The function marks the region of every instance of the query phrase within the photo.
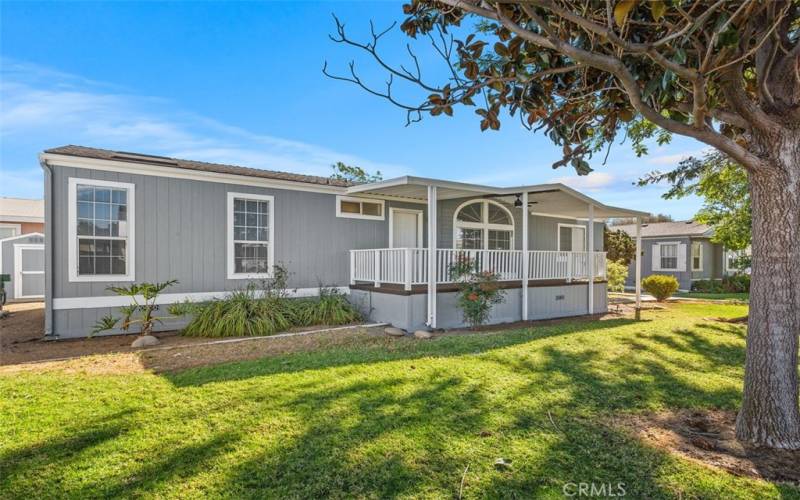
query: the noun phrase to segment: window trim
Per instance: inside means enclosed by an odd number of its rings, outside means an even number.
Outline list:
[[[341,218],[347,218],[369,220],[385,220],[386,213],[385,206],[385,200],[379,199],[368,198],[337,195],[336,198],[336,217]],[[366,202],[381,205],[381,216],[370,215],[366,215],[362,213],[355,214],[341,211],[341,201],[346,201],[360,203]],[[362,206],[362,211],[363,213],[363,204]]]
[[[488,234],[489,230],[507,231],[511,232],[510,239],[510,250],[514,250],[515,244],[515,221],[512,212],[504,205],[494,200],[473,198],[462,203],[457,207],[453,213],[453,234],[452,245],[453,249],[458,249],[457,245],[458,239],[459,229],[478,229],[482,230],[482,250],[488,250]],[[463,208],[474,203],[481,203],[481,219],[487,222],[480,223],[460,221],[458,219],[458,215]],[[511,221],[511,225],[501,224],[493,224],[488,222],[488,208],[489,203],[499,207],[507,213]]]
[[[566,227],[582,229],[584,234],[583,235],[584,243],[583,247],[579,250],[570,250],[573,252],[587,252],[586,248],[588,240],[588,229],[587,225],[575,224],[561,223],[557,223],[557,242],[556,251],[561,252],[560,245],[561,237],[561,228]]]
[[[68,282],[130,282],[135,281],[135,184],[122,182],[92,179],[68,177],[68,208],[67,212],[68,238]],[[126,274],[122,275],[107,274],[103,275],[78,275],[77,222],[77,188],[79,184],[127,190],[127,212],[128,234],[126,238]]]
[[[274,219],[275,205],[274,196],[258,194],[233,192],[227,192],[227,211],[226,215],[227,227],[227,279],[233,280],[244,279],[264,279],[272,277],[275,258],[274,231]],[[234,200],[237,198],[248,200],[267,201],[269,204],[269,228],[268,257],[267,261],[268,273],[235,273],[234,229]]]
[[[703,241],[690,241],[690,250],[691,270],[694,272],[703,272]],[[694,253],[695,243],[699,249],[699,267],[695,268],[694,263],[695,256]]]
[[[22,234],[22,225],[18,223],[12,223],[0,222],[0,228],[10,228],[15,230],[15,234],[12,235],[5,238],[10,238],[18,236]]]
[[[678,263],[679,255],[679,250],[680,242],[661,242],[656,244],[659,246],[659,270],[662,271],[678,272],[679,267]],[[675,267],[664,267],[663,264],[664,255],[663,254],[663,246],[675,246],[675,259],[676,263]]]

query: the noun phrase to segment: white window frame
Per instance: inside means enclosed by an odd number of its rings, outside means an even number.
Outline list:
[[[135,184],[121,182],[69,177],[68,185],[68,282],[130,282],[135,281]],[[126,273],[122,275],[111,274],[107,275],[78,275],[77,214],[77,188],[78,184],[127,190],[127,215],[128,235],[126,239]]]
[[[470,199],[460,204],[453,213],[453,238],[452,245],[454,249],[458,249],[457,244],[459,233],[459,229],[463,228],[468,229],[478,229],[482,230],[482,236],[483,250],[488,250],[488,245],[489,241],[488,234],[490,230],[508,231],[511,233],[510,238],[510,250],[514,250],[515,244],[515,226],[513,214],[508,208],[494,200],[482,199]],[[477,223],[473,222],[458,221],[458,215],[463,208],[474,203],[482,203],[481,212],[481,219],[486,222]],[[488,223],[488,209],[489,203],[499,207],[507,213],[511,221],[511,225]]]
[[[14,272],[14,299],[24,299],[43,298],[44,295],[22,295],[23,284],[22,282],[23,274],[29,274],[44,275],[44,270],[40,271],[22,271],[22,250],[42,250],[44,253],[44,245],[40,243],[38,244],[29,244],[14,244],[14,260],[13,264]]]
[[[561,228],[564,227],[569,227],[573,229],[579,229],[583,230],[583,237],[584,243],[583,248],[577,250],[572,248],[572,252],[585,252],[587,244],[588,238],[587,229],[588,229],[586,225],[577,224],[557,223],[557,243],[556,250],[560,252]]]
[[[660,248],[659,253],[659,270],[662,271],[678,272],[680,267],[678,262],[680,253],[679,250],[680,242],[662,242],[658,244]],[[675,246],[675,254],[676,266],[672,268],[667,268],[663,266],[663,257],[664,259],[663,248],[666,246]]]
[[[336,198],[336,217],[343,218],[361,219],[368,220],[385,220],[386,211],[385,208],[385,201],[381,199],[366,198],[337,195]],[[381,205],[381,214],[380,216],[350,213],[341,211],[341,202],[343,201],[352,202],[360,204],[364,202]],[[363,212],[363,204],[361,209]]]
[[[393,234],[394,214],[397,212],[415,214],[417,217],[417,239],[419,244],[417,248],[421,248],[423,245],[423,210],[397,207],[389,207],[389,248],[395,248]]]
[[[274,196],[248,193],[227,192],[227,279],[264,279],[272,277],[275,257],[274,232],[274,219],[275,205]],[[258,201],[267,201],[269,204],[269,231],[267,273],[235,273],[234,218],[234,200],[237,198]]]
[[[703,272],[703,246],[704,246],[702,241],[690,241],[690,252],[691,268],[693,272]],[[699,267],[696,268],[694,265],[694,261],[695,257],[694,253],[695,243],[699,249]]]
[[[10,228],[16,231],[15,232],[15,233],[10,236],[9,236],[5,238],[10,238],[21,235],[22,231],[22,227],[21,224],[13,223],[0,223],[0,228]]]

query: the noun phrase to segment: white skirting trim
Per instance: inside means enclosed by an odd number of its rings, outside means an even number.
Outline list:
[[[93,297],[53,298],[52,310],[81,309],[90,309],[108,307],[119,307],[131,304],[131,298],[123,296],[97,296]],[[154,302],[159,305],[164,305],[187,301],[202,302],[229,296],[233,291],[214,292],[172,293],[160,294]],[[319,288],[300,288],[287,290],[287,295],[293,298],[311,297],[319,295]],[[333,287],[338,293],[349,294],[349,287]],[[143,301],[143,297],[138,296],[136,300]]]

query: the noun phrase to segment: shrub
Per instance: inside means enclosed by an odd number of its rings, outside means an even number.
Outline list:
[[[729,293],[749,293],[750,290],[751,276],[743,273],[724,277],[722,281],[722,290]]]
[[[652,295],[660,302],[664,301],[675,293],[679,289],[679,285],[678,281],[675,277],[666,275],[651,275],[642,280],[642,288],[648,293]]]
[[[693,281],[691,287],[691,291],[695,292],[704,293],[723,293],[723,283],[719,280],[712,280],[699,280]]]
[[[609,259],[606,264],[606,273],[608,284],[608,291],[623,292],[625,287],[625,282],[628,276],[629,267],[624,262],[611,260]]]
[[[450,266],[449,271],[451,278],[459,284],[458,304],[462,311],[464,321],[474,328],[483,324],[489,319],[492,306],[504,302],[504,291],[499,288],[498,283],[499,276],[491,271],[485,271],[479,272],[475,270],[475,262],[464,256],[458,258],[455,263]]]
[[[92,335],[112,329],[119,323],[122,330],[127,332],[132,325],[139,324],[139,335],[150,335],[156,322],[161,323],[164,318],[154,317],[153,312],[157,309],[156,301],[159,293],[170,286],[177,284],[178,280],[170,280],[162,283],[146,283],[135,284],[125,287],[107,287],[107,290],[112,291],[118,295],[130,297],[132,303],[127,306],[120,307],[122,318],[116,318],[110,314],[98,320],[92,331]],[[143,298],[141,303],[139,297]]]

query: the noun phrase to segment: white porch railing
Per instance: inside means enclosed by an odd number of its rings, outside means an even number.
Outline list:
[[[352,285],[358,282],[371,282],[377,287],[384,283],[402,285],[409,291],[414,284],[426,284],[428,280],[428,250],[423,248],[395,248],[391,249],[350,250],[350,280]],[[521,281],[523,274],[523,250],[476,250],[436,249],[437,283],[453,283],[450,273],[451,267],[461,259],[468,259],[475,267],[476,271],[490,271],[499,275],[501,281]],[[588,280],[588,252],[528,251],[528,280]],[[606,261],[605,252],[593,252],[595,279],[606,279]]]

